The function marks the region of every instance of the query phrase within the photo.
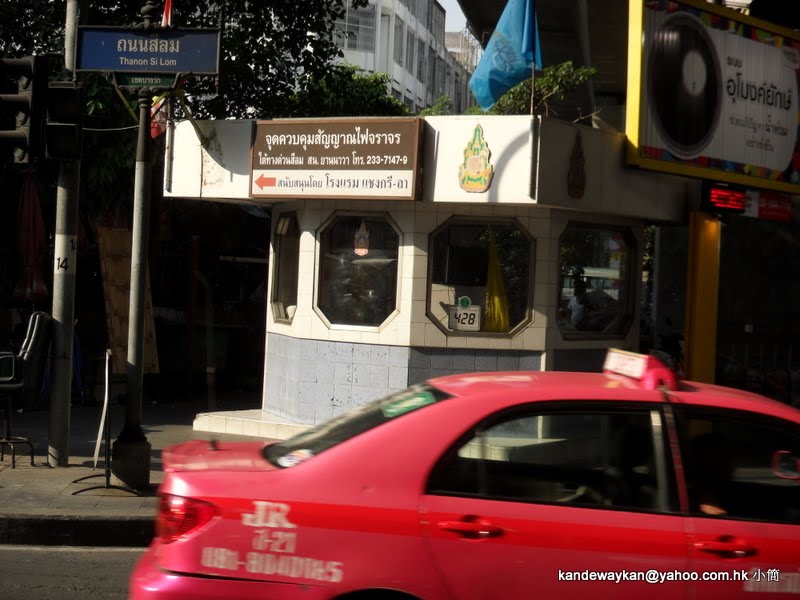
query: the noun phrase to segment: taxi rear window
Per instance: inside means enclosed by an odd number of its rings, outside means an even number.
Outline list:
[[[264,450],[264,457],[275,466],[286,468],[299,464],[334,446],[385,423],[450,397],[450,395],[427,384],[419,384],[403,391],[358,407],[325,423],[316,426],[277,444],[267,446]]]

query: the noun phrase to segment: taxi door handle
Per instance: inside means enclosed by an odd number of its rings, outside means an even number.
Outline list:
[[[465,521],[460,520],[439,521],[438,527],[443,530],[450,531],[471,538],[484,538],[497,537],[503,533],[503,529],[484,520]]]
[[[741,558],[755,555],[758,552],[756,547],[741,541],[705,541],[703,542],[695,542],[694,547],[700,551],[718,555],[727,558]]]

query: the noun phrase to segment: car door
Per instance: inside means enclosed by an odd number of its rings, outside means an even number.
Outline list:
[[[794,423],[749,412],[685,406],[677,410],[690,513],[687,523],[691,570],[697,573],[697,581],[692,582],[693,597],[699,600],[715,598],[768,598],[775,600],[797,596],[800,592],[800,481],[779,476],[773,470],[773,456],[780,450],[800,457],[800,428]]]
[[[686,568],[688,558],[682,517],[677,512],[664,440],[661,413],[655,405],[568,404],[534,405],[493,416],[473,429],[442,458],[431,473],[421,504],[427,542],[433,559],[453,597],[462,600],[497,599],[503,600],[614,598],[680,599],[686,596],[687,582],[670,580],[652,586],[652,580]]]

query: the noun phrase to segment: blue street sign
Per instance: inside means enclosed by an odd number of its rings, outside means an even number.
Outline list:
[[[152,29],[148,30],[113,27],[79,27],[76,71],[155,73],[190,73],[198,75],[216,75],[218,71],[220,46],[220,29]]]

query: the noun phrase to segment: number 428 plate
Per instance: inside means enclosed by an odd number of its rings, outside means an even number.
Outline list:
[[[481,307],[478,305],[472,305],[467,308],[461,308],[457,305],[449,306],[449,329],[457,331],[481,331]]]

